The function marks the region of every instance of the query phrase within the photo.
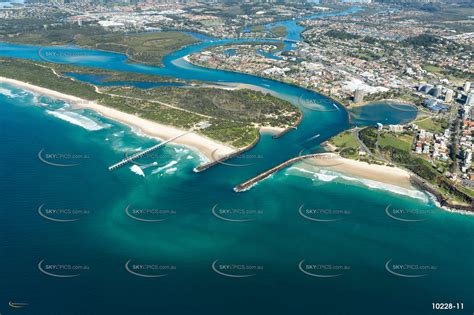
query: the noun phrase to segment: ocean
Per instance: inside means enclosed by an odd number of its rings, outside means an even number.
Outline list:
[[[320,150],[320,143],[355,124],[402,123],[413,119],[416,113],[383,104],[373,104],[374,110],[353,114],[321,95],[278,82],[242,74],[200,68],[187,63],[182,56],[225,41],[205,41],[167,55],[162,68],[128,63],[123,55],[68,47],[38,47],[0,43],[0,55],[43,61],[45,50],[55,50],[51,61],[217,82],[245,83],[268,89],[275,95],[290,101],[302,110],[305,118],[298,129],[277,140],[265,133],[256,147],[240,156],[200,173],[192,170],[204,160],[199,154],[186,147],[169,145],[132,165],[111,172],[106,168],[124,157],[159,142],[128,127],[102,117],[91,111],[74,108],[65,103],[0,83],[0,189],[2,198],[0,228],[1,278],[0,314],[282,314],[311,313],[324,314],[437,314],[431,303],[464,303],[458,314],[472,314],[474,307],[472,296],[474,280],[474,217],[441,210],[424,192],[402,190],[386,185],[345,176],[325,170],[315,173],[302,172],[297,164],[273,175],[246,192],[237,193],[232,190],[239,183],[302,152]]]

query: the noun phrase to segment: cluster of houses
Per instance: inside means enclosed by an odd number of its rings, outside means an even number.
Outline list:
[[[418,129],[416,135],[416,139],[414,151],[418,154],[425,154],[430,156],[433,160],[448,161],[449,159],[449,148],[450,138],[451,134],[449,129],[447,129],[442,133],[436,134],[429,132],[424,129]]]

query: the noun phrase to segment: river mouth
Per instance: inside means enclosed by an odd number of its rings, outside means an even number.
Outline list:
[[[397,114],[394,108],[377,106],[353,113],[319,94],[275,81],[251,76],[196,67],[181,58],[210,44],[202,43],[167,56],[163,67],[128,64],[122,55],[93,52],[94,57],[75,61],[78,65],[162,75],[174,75],[181,79],[241,83],[267,89],[298,106],[298,100],[303,93],[310,106],[299,106],[305,117],[298,128],[277,139],[264,132],[257,146],[245,153],[200,173],[193,172],[201,157],[187,147],[170,146],[137,162],[133,169],[127,167],[111,173],[106,167],[139,149],[153,146],[157,141],[115,122],[86,111],[75,111],[79,126],[45,113],[67,105],[9,88],[12,97],[0,96],[2,147],[0,170],[4,181],[2,199],[3,218],[0,222],[0,239],[7,239],[0,276],[7,283],[14,302],[27,302],[32,313],[45,314],[53,312],[68,314],[72,308],[79,313],[123,314],[132,305],[136,313],[151,314],[159,310],[166,314],[186,314],[181,305],[192,305],[192,312],[207,314],[225,313],[232,314],[292,314],[316,309],[323,314],[350,314],[364,306],[366,314],[424,314],[435,296],[456,296],[468,302],[472,284],[472,258],[472,218],[443,212],[427,199],[415,198],[373,184],[335,178],[333,173],[308,174],[296,169],[279,171],[245,193],[235,193],[232,188],[257,174],[297,155],[322,151],[320,143],[355,125],[400,123],[411,117],[407,111]],[[54,167],[38,160],[39,154],[76,154],[89,157],[67,163],[74,167]],[[37,60],[38,47],[1,44],[0,54]],[[406,279],[390,273],[400,266],[433,266],[428,272],[397,273],[424,276],[417,279]],[[62,279],[42,273],[37,266],[54,274],[74,277]],[[75,221],[66,222],[52,221],[37,213],[41,206],[41,213],[50,218]],[[390,215],[415,222],[399,221],[386,214]]]

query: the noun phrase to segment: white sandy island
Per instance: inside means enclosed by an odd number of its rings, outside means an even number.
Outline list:
[[[36,93],[65,101],[69,103],[73,106],[90,109],[97,112],[103,116],[116,121],[120,122],[138,129],[145,134],[149,136],[164,140],[179,136],[187,131],[152,121],[108,107],[99,104],[93,101],[89,101],[73,96],[62,93],[52,90],[9,78],[0,77],[0,83],[7,83],[22,89],[28,90]],[[202,135],[192,132],[184,135],[171,142],[187,146],[199,151],[211,162],[222,156],[226,156],[236,151],[236,149],[218,142]]]

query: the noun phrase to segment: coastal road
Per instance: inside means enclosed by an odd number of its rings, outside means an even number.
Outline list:
[[[368,155],[372,157],[373,155],[372,153],[362,140],[360,139],[359,134],[359,133],[363,128],[361,128],[357,127],[353,129],[352,132],[356,139],[356,140],[363,151],[365,151]]]

